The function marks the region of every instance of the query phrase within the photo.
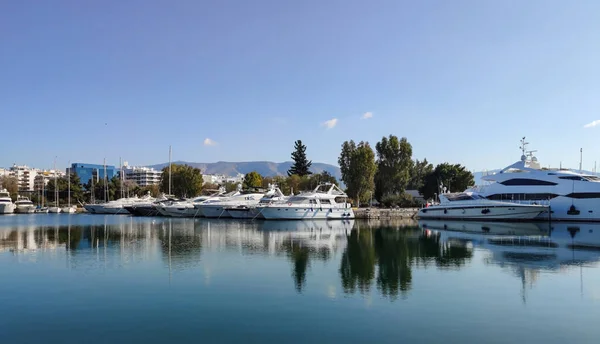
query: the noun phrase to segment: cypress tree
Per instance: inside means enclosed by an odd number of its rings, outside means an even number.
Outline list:
[[[302,144],[302,140],[295,141],[294,150],[291,155],[292,159],[294,162],[288,171],[288,176],[295,175],[301,176],[305,176],[311,174],[310,170],[309,170],[312,164],[312,161],[309,161],[306,156],[306,146]]]

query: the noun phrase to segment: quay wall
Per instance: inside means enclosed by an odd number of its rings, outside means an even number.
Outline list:
[[[409,208],[389,209],[367,208],[354,208],[355,218],[360,219],[415,219],[418,212],[420,208]]]

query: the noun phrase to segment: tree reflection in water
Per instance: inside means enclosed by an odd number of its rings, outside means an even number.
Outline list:
[[[377,287],[382,295],[394,299],[400,296],[405,297],[407,292],[411,289],[413,267],[426,267],[432,264],[439,268],[445,269],[463,266],[472,256],[472,250],[462,242],[441,242],[439,236],[430,235],[417,227],[406,227],[398,229],[393,227],[379,227],[374,229],[360,230],[353,230],[347,238],[347,246],[342,256],[341,263],[339,270],[344,291],[350,295],[358,291],[363,294],[369,292],[375,278]]]

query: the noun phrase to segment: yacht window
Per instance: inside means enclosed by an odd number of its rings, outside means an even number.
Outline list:
[[[445,194],[444,196],[450,201],[456,201],[473,200],[474,198],[467,194],[461,193],[457,194]]]
[[[321,204],[331,204],[331,201],[327,199],[321,199]]]
[[[557,185],[557,183],[541,180],[533,179],[517,178],[513,178],[515,179],[511,179],[501,182],[500,184],[508,186],[542,186]]]
[[[557,194],[545,193],[530,193],[510,194],[504,193],[506,194],[494,194],[487,197],[487,199],[494,200],[504,201],[509,200],[513,200],[520,201],[518,200],[527,201],[542,200],[546,200],[554,198],[558,196]]]
[[[564,196],[567,197],[579,199],[600,198],[600,193],[596,192],[582,192],[578,193],[572,193]]]
[[[560,176],[559,179],[567,180],[584,181],[585,181],[585,179],[579,176]]]
[[[585,176],[584,178],[589,181],[596,182],[600,182],[600,177],[594,176]]]

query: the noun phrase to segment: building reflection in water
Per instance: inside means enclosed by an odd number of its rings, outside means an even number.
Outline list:
[[[188,269],[200,268],[205,252],[227,251],[247,255],[257,255],[287,259],[290,263],[290,276],[297,292],[303,292],[312,262],[340,261],[337,270],[345,294],[368,294],[376,290],[382,295],[391,299],[407,297],[413,283],[413,269],[425,268],[448,269],[459,269],[473,259],[475,248],[484,251],[484,263],[502,267],[520,279],[524,291],[533,285],[540,271],[560,271],[597,262],[600,257],[600,224],[579,224],[555,223],[550,226],[546,223],[493,223],[434,221],[408,222],[374,221],[244,221],[193,219],[157,219],[122,217],[117,223],[108,221],[109,217],[95,217],[93,225],[67,224],[37,226],[30,224],[0,229],[0,251],[9,251],[19,257],[39,257],[65,255],[68,269],[119,268],[132,264],[159,259],[169,270],[169,274]]]

